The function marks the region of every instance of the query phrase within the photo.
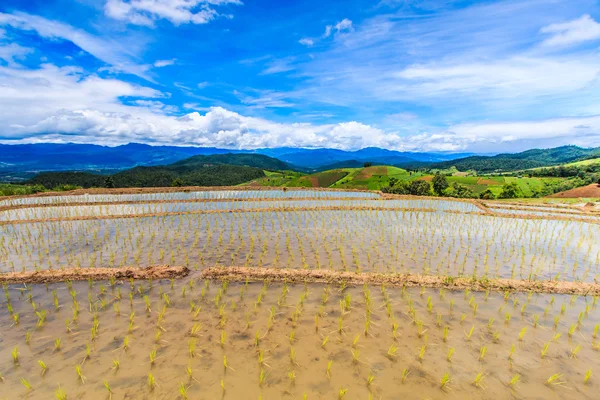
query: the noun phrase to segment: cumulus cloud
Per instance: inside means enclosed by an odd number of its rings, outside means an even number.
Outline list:
[[[0,87],[4,88],[0,101],[0,140],[11,143],[39,142],[43,141],[111,144],[120,144],[130,142],[206,146],[241,149],[284,146],[317,148],[323,147],[353,150],[371,146],[400,150],[457,151],[488,146],[500,151],[524,140],[543,145],[547,143],[576,143],[589,146],[600,145],[600,116],[557,119],[533,122],[508,122],[459,124],[442,129],[400,134],[405,115],[397,119],[394,130],[386,130],[356,121],[351,121],[331,124],[287,123],[276,122],[263,118],[251,117],[220,107],[212,107],[205,110],[181,115],[176,107],[164,103],[167,95],[153,89],[113,79],[102,78],[73,67],[58,67],[47,64],[37,69],[29,70],[15,66],[0,66]],[[277,93],[261,93],[257,105],[280,100]]]
[[[580,43],[588,41],[600,39],[600,24],[594,20],[591,16],[586,14],[579,18],[568,22],[552,24],[544,27],[539,31],[542,33],[552,35],[547,39],[542,44],[546,46],[566,46]]]
[[[221,16],[213,7],[231,4],[236,5],[242,5],[241,0],[108,0],[105,5],[105,14],[110,17],[119,20],[125,21],[132,24],[153,27],[156,20],[165,19],[176,25],[186,24],[190,23],[197,24],[205,24]]]

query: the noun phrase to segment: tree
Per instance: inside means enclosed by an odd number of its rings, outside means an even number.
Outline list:
[[[408,190],[411,195],[424,196],[429,196],[431,192],[431,188],[430,184],[426,181],[422,180],[415,180],[410,183]]]
[[[486,190],[480,193],[479,198],[481,199],[488,200],[495,199],[495,195],[494,194],[490,189],[486,189]]]
[[[599,186],[600,184],[600,178],[598,178],[597,183]]]
[[[390,187],[394,187],[398,182],[398,179],[394,177],[391,177],[389,180],[389,185]]]
[[[508,183],[504,185],[503,186],[501,194],[500,192],[499,198],[504,199],[509,199],[525,197],[517,184],[518,183],[513,182],[512,183]]]
[[[461,198],[474,198],[476,197],[474,193],[471,189],[464,185],[455,182],[450,189],[446,192],[450,197]]]
[[[115,183],[112,177],[113,176],[107,176],[104,180],[104,186],[107,188],[115,188]]]
[[[446,176],[441,174],[438,171],[433,178],[432,180],[433,190],[436,195],[441,196],[444,194],[444,190],[446,190],[449,186]]]
[[[363,166],[364,166],[365,168],[370,167],[374,164],[371,162],[364,162]]]
[[[183,180],[179,178],[175,178],[172,182],[172,185],[170,186],[176,187],[180,187],[184,186],[184,184]]]

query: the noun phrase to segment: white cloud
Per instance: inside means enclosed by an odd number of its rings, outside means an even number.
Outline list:
[[[161,19],[165,19],[176,25],[191,23],[196,24],[205,24],[213,20],[221,15],[212,7],[232,4],[237,6],[243,3],[239,0],[108,0],[105,5],[105,14],[112,18],[125,21],[132,24],[152,27],[155,21]]]
[[[310,47],[314,45],[314,40],[309,38],[303,38],[299,40],[299,43],[305,46]]]
[[[600,39],[600,24],[596,22],[593,18],[586,14],[579,18],[568,22],[552,24],[542,28],[539,32],[547,34],[553,35],[542,43],[544,46],[564,46],[581,43],[587,41],[596,40]]]
[[[176,59],[169,59],[167,60],[159,60],[155,61],[154,66],[154,67],[159,68],[165,67],[167,66],[174,65],[176,61]]]
[[[0,13],[0,26],[10,26],[13,28],[26,31],[35,31],[40,37],[53,40],[60,39],[71,42],[86,52],[98,59],[110,65],[112,70],[125,72],[139,76],[147,80],[151,80],[146,73],[151,66],[138,64],[132,60],[131,47],[128,50],[116,41],[103,39],[92,35],[83,30],[75,28],[69,25],[54,21],[49,20],[41,17],[20,12],[16,12],[12,14]]]
[[[197,88],[199,89],[203,89],[209,86],[210,84],[209,82],[203,81],[205,82],[201,82],[197,84]]]
[[[14,63],[18,59],[22,59],[27,55],[33,52],[34,50],[30,48],[23,47],[15,43],[11,43],[6,45],[0,45],[0,59],[3,60],[10,65]]]
[[[295,58],[291,57],[287,57],[280,59],[274,59],[266,63],[267,67],[261,72],[261,75],[277,74],[278,73],[290,71],[296,68],[292,64]]]
[[[449,61],[439,64],[434,63],[410,66],[394,75],[401,80],[394,82],[400,90],[412,93],[416,93],[420,96],[452,96],[458,93],[468,93],[487,98],[495,98],[500,97],[504,99],[516,97],[538,96],[576,91],[594,83],[600,70],[600,66],[594,58],[584,57],[576,59],[513,57],[509,59],[502,59],[489,62],[453,63]]]
[[[180,116],[172,115],[177,109],[160,101],[165,95],[155,90],[112,79],[103,79],[94,75],[87,75],[79,68],[44,65],[40,69],[32,70],[8,66],[0,67],[0,86],[3,90],[0,100],[0,139],[4,142],[66,142],[116,144],[131,142],[207,146],[242,149],[251,149],[265,147],[324,147],[351,150],[372,146],[401,150],[435,150],[456,151],[476,148],[501,151],[525,140],[529,141],[529,146],[538,145],[574,143],[588,146],[600,145],[600,116],[562,118],[533,122],[507,122],[458,124],[447,128],[406,135],[397,134],[403,127],[403,118],[410,127],[413,122],[408,114],[399,114],[394,131],[388,131],[356,121],[317,125],[308,123],[281,123],[262,118],[248,117],[220,107],[211,107],[203,113],[193,112]],[[261,99],[255,105],[269,101],[280,101],[278,93],[261,93]],[[191,109],[198,105],[186,104]]]
[[[345,18],[334,25],[328,25],[325,27],[325,31],[323,35],[322,34],[322,38],[326,38],[330,36],[334,32],[338,33],[345,32],[349,32],[353,31],[353,25],[352,21],[346,18]]]
[[[346,18],[336,24],[335,27],[336,31],[339,32],[345,31],[349,31],[353,30],[352,21]]]

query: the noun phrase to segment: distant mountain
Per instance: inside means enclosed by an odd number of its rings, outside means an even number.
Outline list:
[[[600,147],[596,148],[583,148],[576,146],[563,146],[561,147],[546,149],[535,149],[513,154],[500,154],[493,156],[472,156],[444,162],[430,164],[428,167],[433,168],[445,169],[454,166],[460,171],[474,170],[480,173],[516,171],[540,167],[556,165],[596,157],[600,157]]]
[[[352,152],[333,149],[307,149],[286,147],[269,149],[259,149],[251,151],[233,150],[205,147],[156,146],[134,143],[113,147],[82,144],[63,144],[42,143],[38,144],[8,145],[0,144],[0,181],[16,181],[28,179],[42,171],[86,171],[102,174],[108,174],[138,166],[147,166],[168,165],[196,155],[258,154],[276,158],[288,164],[284,169],[295,169],[314,170],[318,167],[343,161],[355,160],[359,162],[371,162],[376,164],[404,165],[416,162],[440,162],[470,155],[464,154],[398,152],[377,148],[367,148]],[[215,159],[213,164],[221,164]]]
[[[472,155],[472,153],[462,153],[458,154],[444,153],[431,153],[401,152],[372,147],[354,151],[346,151],[334,149],[260,149],[255,151],[260,153],[269,154],[289,163],[300,167],[324,170],[324,166],[340,163],[345,161],[370,162],[377,164],[397,165],[399,166],[416,162],[439,162]]]
[[[130,144],[114,147],[80,144],[41,144],[9,145],[0,144],[0,180],[16,180],[29,177],[41,171],[91,171],[103,173],[108,173],[137,166],[148,166],[169,164],[195,155],[218,154],[232,153],[236,151],[213,148],[164,146],[153,146],[142,144]]]

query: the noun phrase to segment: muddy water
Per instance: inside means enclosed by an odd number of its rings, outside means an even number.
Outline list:
[[[377,193],[373,192],[341,191],[307,190],[295,190],[291,189],[286,191],[280,190],[226,190],[183,192],[159,193],[125,194],[114,195],[106,194],[30,197],[14,199],[8,199],[0,201],[0,206],[14,205],[59,204],[65,203],[70,204],[94,202],[141,201],[158,200],[164,201],[175,200],[181,200],[204,199],[212,200],[231,199],[266,199],[270,198],[277,199],[311,198],[316,199],[339,198],[377,198],[381,196]]]
[[[481,212],[478,208],[471,203],[434,200],[420,200],[297,200],[275,201],[230,201],[187,203],[165,203],[131,204],[100,205],[41,207],[24,208],[0,211],[0,221],[52,219],[97,216],[153,214],[161,213],[230,210],[255,210],[259,209],[274,210],[285,208],[351,207],[369,207],[385,209],[396,208],[427,209],[443,211]]]
[[[600,373],[599,346],[593,331],[600,320],[594,298],[519,294],[452,292],[374,287],[345,288],[321,285],[245,284],[198,281],[199,271],[210,265],[291,268],[322,268],[353,271],[406,272],[430,274],[593,281],[598,278],[600,226],[579,221],[513,219],[459,212],[470,211],[468,203],[438,202],[438,212],[386,211],[382,201],[382,210],[249,212],[33,223],[0,226],[0,271],[157,264],[187,265],[195,270],[192,275],[179,281],[147,282],[101,282],[7,287],[0,300],[0,398],[49,399],[60,386],[70,399],[109,399],[108,384],[114,399],[178,399],[181,384],[190,399],[275,399],[338,399],[442,398],[446,397],[496,399],[597,398],[600,380],[595,374],[584,384],[585,372]],[[99,208],[74,208],[68,212],[88,213]],[[98,212],[131,210],[114,205]],[[417,208],[426,208],[427,200],[414,200]],[[156,379],[154,389],[148,383],[148,373]],[[149,362],[152,350],[157,350],[154,363]],[[48,367],[43,375],[38,360]],[[78,376],[75,365],[80,365],[83,378]],[[442,387],[445,373],[451,381]],[[223,207],[210,202],[203,207]],[[561,377],[547,383],[554,373]],[[480,372],[483,380],[473,383]],[[33,388],[27,390],[21,378]],[[201,206],[186,202],[184,207]]]
[[[577,221],[511,219],[469,214],[362,210],[358,211],[334,211],[256,212],[98,220],[34,223],[0,227],[0,271],[58,268],[62,266],[84,267],[164,264],[183,265],[195,268],[217,265],[324,268],[358,271],[398,272],[485,277],[555,279],[592,281],[599,278],[600,252],[600,226]]]
[[[207,399],[224,398],[287,398],[336,399],[340,390],[348,390],[344,398],[441,398],[446,397],[502,399],[595,398],[600,385],[595,375],[584,385],[586,370],[598,371],[600,366],[593,336],[594,327],[600,320],[592,298],[562,296],[489,294],[410,289],[352,288],[295,285],[284,290],[283,284],[230,284],[224,292],[220,282],[206,284],[191,277],[171,284],[167,282],[136,282],[131,304],[129,282],[111,288],[110,282],[73,283],[81,313],[73,321],[73,301],[66,284],[8,288],[15,313],[19,313],[20,323],[14,326],[3,297],[0,312],[1,340],[0,359],[2,397],[46,399],[60,386],[70,398],[103,399],[109,397],[103,381],[110,385],[114,399],[137,398],[178,398],[180,382],[186,386],[189,398]],[[31,302],[48,314],[40,328]],[[558,385],[544,383],[554,374],[561,374]],[[99,323],[95,341],[91,336],[94,315]],[[149,372],[155,377],[157,385],[152,391],[147,382]],[[577,322],[581,312],[581,322],[570,338],[568,329]],[[80,365],[86,382],[81,383],[74,365]],[[164,292],[170,301],[159,324],[159,315],[165,305]],[[446,372],[452,380],[442,389],[441,379]],[[479,386],[472,384],[478,373],[485,375]],[[156,362],[151,365],[148,354],[156,348]],[[34,389],[28,391],[19,380],[24,377]],[[188,345],[191,338],[197,343],[192,357]],[[20,355],[15,365],[11,353],[16,346]],[[42,360],[48,368],[43,376],[37,361]],[[511,387],[507,384],[517,373],[520,381]],[[545,343],[550,343],[547,354],[542,359],[541,352]],[[199,327],[194,338],[189,334],[195,323]],[[58,296],[59,309],[53,303],[53,290]],[[129,348],[123,349],[124,337],[129,337]],[[60,350],[55,350],[55,339],[61,338]],[[90,359],[86,358],[86,343],[91,347]],[[449,362],[446,357],[451,347],[455,350]],[[113,360],[119,360],[119,370],[113,370]],[[130,314],[134,312],[133,325],[129,333]],[[201,310],[191,313],[191,302]],[[25,343],[26,332],[31,333],[29,344]],[[340,306],[349,298],[349,309]],[[393,323],[397,324],[396,339],[393,335]],[[263,352],[263,364],[259,364],[259,352]],[[366,383],[370,374],[374,377],[370,386]],[[148,311],[143,296],[147,296],[150,306]],[[365,334],[368,309],[370,324]],[[162,333],[157,343],[155,335],[159,329]],[[188,365],[192,371],[192,379],[185,370]],[[332,361],[329,377],[326,367]],[[404,368],[409,374],[402,380]],[[260,382],[261,368],[265,378]]]

